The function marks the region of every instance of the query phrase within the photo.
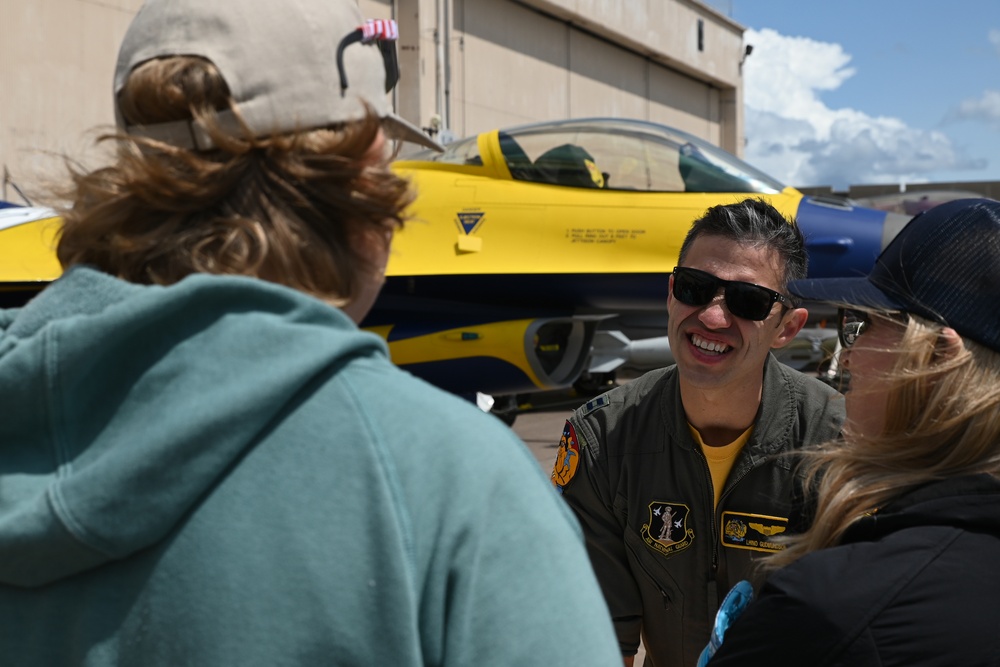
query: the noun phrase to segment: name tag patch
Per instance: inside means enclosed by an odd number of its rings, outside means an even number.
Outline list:
[[[775,536],[782,534],[787,530],[788,519],[779,517],[747,513],[724,511],[722,517],[722,523],[723,529],[721,537],[722,544],[727,547],[772,553],[784,550],[786,545],[774,540]]]

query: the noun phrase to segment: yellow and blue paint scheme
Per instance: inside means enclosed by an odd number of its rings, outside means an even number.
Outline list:
[[[444,153],[425,152],[394,162],[394,171],[410,180],[417,193],[405,228],[395,236],[384,289],[363,326],[387,339],[395,363],[456,394],[512,394],[570,386],[597,356],[605,369],[614,365],[618,351],[594,348],[608,341],[653,340],[665,334],[667,283],[687,230],[709,207],[752,197],[765,199],[801,228],[806,236],[812,277],[866,274],[882,248],[908,218],[860,207],[846,201],[807,197],[699,138],[655,123],[622,119],[577,119],[493,130],[449,144]],[[21,207],[0,209],[0,306],[17,305],[61,273],[54,251],[60,221],[51,210]]]
[[[575,354],[592,341],[595,330],[624,330],[630,338],[643,338],[665,334],[667,283],[687,230],[709,207],[753,197],[765,199],[804,230],[809,248],[812,277],[864,274],[905,219],[836,199],[809,198],[701,139],[659,124],[621,119],[580,119],[493,130],[448,145],[442,154],[426,151],[393,164],[396,171],[412,182],[418,194],[405,229],[396,235],[383,296],[368,320],[388,339],[394,360],[412,371],[453,390],[499,393],[553,388],[569,384],[566,376],[536,372],[543,344],[525,335],[534,317],[556,317],[577,324],[575,337],[548,341],[548,354]],[[435,304],[421,313],[422,330],[416,335],[390,325],[407,304]],[[585,368],[585,360],[569,363],[560,368]],[[525,349],[513,352],[519,338]]]

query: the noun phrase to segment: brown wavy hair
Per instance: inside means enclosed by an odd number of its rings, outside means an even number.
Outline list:
[[[887,394],[885,423],[880,433],[845,433],[843,442],[832,442],[802,453],[806,486],[815,502],[815,514],[810,528],[805,533],[782,540],[788,547],[761,562],[767,570],[784,566],[811,552],[839,544],[848,527],[908,491],[927,483],[963,475],[985,473],[1000,477],[1000,353],[964,338],[962,349],[955,355],[943,354],[942,326],[911,315],[898,347],[890,351],[896,355],[892,368],[887,371],[885,386],[879,389]],[[863,336],[855,345],[865,345]]]
[[[369,152],[380,128],[380,119],[370,111],[363,120],[334,127],[255,139],[248,129],[226,133],[215,119],[218,109],[237,112],[224,79],[212,64],[200,58],[178,57],[151,61],[134,70],[117,103],[128,124],[151,124],[191,119],[204,123],[216,147],[209,151],[196,151],[122,133],[102,136],[100,140],[115,142],[116,158],[112,165],[88,173],[70,167],[73,188],[56,254],[64,268],[83,263],[131,282],[170,285],[193,273],[251,276],[282,284],[339,304],[350,302],[362,271],[372,269],[360,249],[365,238],[389,239],[388,231],[401,227],[412,195],[407,182],[390,171],[388,155],[373,160]]]

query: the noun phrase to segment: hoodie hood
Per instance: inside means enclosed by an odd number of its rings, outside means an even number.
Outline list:
[[[73,268],[19,311],[0,311],[0,441],[4,454],[0,467],[0,583],[25,587],[40,586],[126,556],[161,541],[251,446],[306,393],[311,382],[348,362],[365,357],[389,357],[383,340],[360,330],[339,310],[293,290],[249,278],[196,275],[170,287],[134,285],[86,268]]]
[[[1000,481],[988,473],[956,477],[929,483],[909,491],[876,512],[858,521],[845,532],[844,542],[875,540],[896,531],[918,526],[949,526],[975,532],[989,533],[1000,537],[1000,512],[996,511],[1000,504]]]

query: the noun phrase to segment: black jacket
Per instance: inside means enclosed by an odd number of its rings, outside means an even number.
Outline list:
[[[772,355],[766,366],[762,403],[752,435],[734,463],[717,509],[708,463],[692,437],[681,402],[676,367],[652,371],[589,402],[569,418],[566,437],[578,441],[579,468],[563,488],[564,497],[581,519],[592,563],[606,596],[624,656],[635,653],[642,633],[648,664],[660,666],[694,665],[708,638],[720,599],[736,581],[748,577],[752,560],[781,547],[770,538],[787,531],[794,479],[792,459],[782,453],[837,437],[844,417],[843,398],[827,386],[777,362]]]
[[[930,665],[951,666],[1000,665],[1000,480],[981,474],[933,483],[908,493],[850,528],[840,546],[812,553],[770,576],[759,596],[728,631],[710,667],[761,665],[853,666]]]

